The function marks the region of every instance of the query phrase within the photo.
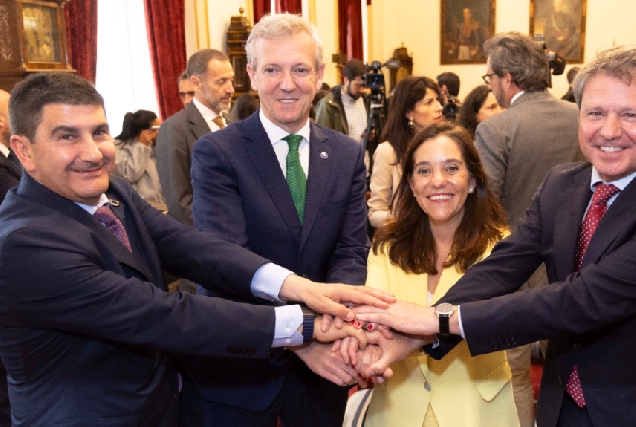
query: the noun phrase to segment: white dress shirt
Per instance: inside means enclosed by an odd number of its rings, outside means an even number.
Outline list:
[[[217,114],[194,97],[192,102],[200,113],[208,126],[209,126],[211,132],[214,132],[221,129],[219,127],[213,120],[218,116],[220,116],[227,127],[225,119],[221,114]]]
[[[289,151],[289,147],[287,141],[283,140],[289,133],[271,122],[264,114],[262,109],[259,110],[259,117],[264,128],[272,145],[282,171],[286,178],[286,157]],[[309,118],[305,124],[296,134],[301,135],[303,139],[299,146],[299,153],[301,166],[304,172],[306,177],[308,177],[309,161],[309,141],[310,133]]]

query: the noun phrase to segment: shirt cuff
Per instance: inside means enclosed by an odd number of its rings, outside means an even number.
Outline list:
[[[299,305],[286,305],[273,308],[275,311],[275,325],[274,338],[272,343],[272,347],[299,346],[303,344],[303,336],[297,331],[303,322],[303,314]]]
[[[462,338],[465,339],[465,335],[463,327],[461,315],[460,306],[457,306],[458,321],[459,325],[460,333]]]
[[[251,284],[251,289],[254,296],[268,301],[277,302],[282,302],[278,297],[283,283],[287,277],[294,273],[271,262],[262,265],[256,272],[253,277]]]

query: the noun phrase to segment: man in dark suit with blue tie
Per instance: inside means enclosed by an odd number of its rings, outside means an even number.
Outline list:
[[[261,109],[247,119],[201,138],[194,146],[192,174],[193,190],[193,219],[195,226],[245,247],[311,280],[361,285],[365,283],[368,240],[366,235],[365,170],[361,146],[346,136],[310,122],[309,113],[314,95],[320,86],[324,69],[321,44],[315,27],[298,16],[282,14],[263,18],[252,30],[246,46],[249,73],[253,88],[259,92]],[[355,372],[330,350],[330,346],[312,345],[298,350],[273,352],[271,360],[249,362],[218,360],[201,363],[201,370],[194,377],[206,402],[206,426],[275,426],[279,417],[283,426],[303,427],[314,426],[340,427],[343,419],[348,385],[354,382]]]
[[[542,339],[549,339],[536,413],[537,427],[599,427],[634,426],[636,418],[636,254],[636,48],[616,47],[602,52],[582,68],[572,86],[580,110],[578,142],[587,162],[558,165],[549,172],[536,192],[531,206],[508,238],[496,245],[489,257],[471,268],[444,297],[436,309],[400,303],[391,306],[385,314],[358,314],[362,320],[380,321],[409,334],[452,333],[440,338],[440,346],[428,349],[433,356],[444,356],[462,334],[473,355],[501,350]],[[549,282],[547,287],[513,294],[542,261],[546,266]],[[424,343],[412,336],[388,342],[407,351]],[[386,347],[384,361],[368,374],[379,372],[399,352]]]
[[[13,425],[62,426],[175,427],[178,423],[181,386],[188,369],[185,359],[173,356],[185,354],[228,357],[267,358],[271,347],[300,345],[315,336],[326,339],[313,325],[321,320],[302,313],[298,305],[275,307],[253,305],[180,293],[167,293],[162,270],[194,280],[218,292],[246,300],[303,301],[316,310],[346,317],[349,309],[333,302],[376,299],[348,286],[333,284],[318,286],[238,246],[182,224],[150,206],[124,180],[109,176],[114,169],[115,149],[105,117],[103,100],[88,81],[69,73],[48,73],[29,76],[14,88],[10,103],[11,146],[25,169],[18,187],[10,190],[0,209],[0,353],[8,371]],[[185,426],[197,426],[190,406],[181,419]],[[327,335],[326,340],[352,331],[349,325],[339,333]]]

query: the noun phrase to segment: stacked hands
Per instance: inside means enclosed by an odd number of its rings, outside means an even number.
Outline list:
[[[389,365],[407,356],[412,351],[437,341],[435,335],[439,329],[438,319],[433,307],[425,307],[417,304],[399,301],[390,293],[370,288],[337,284],[317,284],[296,276],[290,276],[281,289],[280,298],[287,301],[302,301],[309,307],[322,315],[317,315],[314,331],[314,339],[311,343],[290,349],[298,355],[311,370],[338,385],[344,386],[357,383],[364,388],[369,380],[380,382],[393,374]],[[294,281],[294,286],[285,287],[290,279]]]

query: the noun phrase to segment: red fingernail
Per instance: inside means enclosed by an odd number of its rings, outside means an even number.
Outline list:
[[[372,331],[373,327],[374,326],[370,324],[365,328],[369,331]]]
[[[352,326],[353,325],[356,323],[355,319],[349,322]]]
[[[354,325],[354,326],[359,328],[360,326],[361,328],[361,322],[357,321],[356,321]]]

